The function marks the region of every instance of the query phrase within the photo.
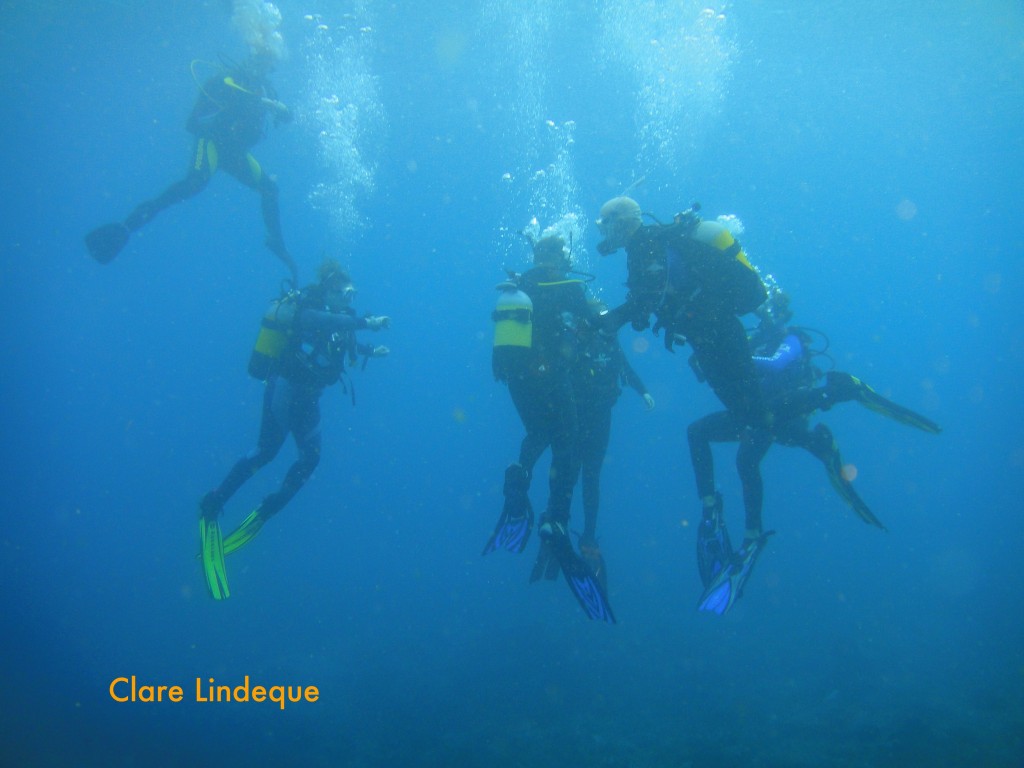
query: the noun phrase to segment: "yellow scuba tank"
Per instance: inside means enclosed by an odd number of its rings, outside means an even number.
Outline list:
[[[261,321],[261,326],[249,360],[248,371],[253,378],[265,381],[272,374],[290,345],[296,312],[296,297],[294,291],[272,302]]]
[[[723,298],[728,300],[729,309],[736,315],[742,315],[753,311],[767,299],[767,293],[759,273],[751,264],[743,248],[726,227],[717,221],[701,221],[692,234],[693,239],[716,250],[724,257],[728,259],[730,268],[722,268],[722,274],[728,276],[728,285],[720,287]]]
[[[499,296],[492,317],[495,323],[493,347],[511,347],[532,348],[532,321],[533,303],[529,296],[525,293],[513,282],[509,281],[498,284]]]

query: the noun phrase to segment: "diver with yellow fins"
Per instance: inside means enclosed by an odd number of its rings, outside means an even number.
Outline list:
[[[103,265],[111,262],[125,246],[130,236],[165,209],[195,196],[205,188],[217,170],[222,169],[244,184],[260,193],[263,218],[267,232],[266,245],[288,268],[293,284],[297,286],[297,266],[285,246],[280,223],[277,183],[261,167],[249,150],[264,137],[266,118],[271,115],[277,125],[292,120],[291,112],[278,98],[267,78],[276,60],[271,51],[256,51],[243,65],[228,67],[199,86],[199,94],[185,126],[196,137],[190,167],[184,178],[172,184],[158,196],[137,206],[124,221],[105,224],[87,233],[85,242],[90,255]]]
[[[336,260],[328,258],[319,267],[317,283],[300,290],[293,290],[274,301],[265,316],[249,363],[249,374],[266,382],[258,443],[254,451],[237,461],[220,485],[203,496],[199,503],[201,555],[206,582],[212,597],[219,600],[230,596],[223,557],[241,548],[254,539],[268,519],[280,511],[306,483],[319,462],[321,450],[320,398],[325,388],[344,379],[347,364],[388,355],[388,347],[359,344],[354,335],[359,330],[379,331],[391,327],[389,316],[357,316],[351,305],[356,291],[351,278]],[[278,490],[267,496],[227,537],[222,537],[218,520],[225,504],[250,477],[275,457],[290,433],[294,439],[299,453]]]
[[[545,450],[551,448],[548,503],[539,528],[540,550],[529,580],[556,579],[560,570],[588,618],[614,623],[615,619],[600,579],[574,549],[568,531],[571,502],[580,466],[578,451],[578,423],[571,376],[577,357],[576,325],[588,322],[590,312],[583,280],[568,276],[572,266],[563,237],[551,233],[532,243],[534,266],[522,275],[511,275],[509,280],[498,285],[500,296],[493,316],[495,327],[492,367],[495,378],[506,384],[526,433],[520,445],[519,460],[505,468],[503,509],[494,530],[485,546],[483,555],[501,549],[522,553],[532,530],[534,517],[528,494],[533,468]]]

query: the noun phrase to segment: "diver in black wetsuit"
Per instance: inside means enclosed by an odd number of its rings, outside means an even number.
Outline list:
[[[277,97],[267,78],[275,60],[269,53],[258,53],[243,65],[212,77],[203,84],[186,125],[187,130],[195,136],[191,164],[184,178],[174,183],[158,196],[137,206],[123,222],[104,225],[86,235],[86,244],[92,256],[103,264],[112,261],[124,246],[131,235],[167,208],[195,196],[203,190],[217,170],[222,169],[261,195],[263,217],[267,232],[266,245],[288,267],[293,283],[297,284],[297,268],[284,243],[280,221],[277,183],[261,167],[249,150],[262,139],[268,114],[278,124],[291,121],[291,112]]]
[[[496,326],[492,363],[495,378],[507,384],[517,412],[527,432],[520,445],[519,461],[506,467],[503,510],[482,554],[501,549],[522,553],[533,527],[533,513],[528,493],[535,463],[550,445],[549,497],[539,530],[541,546],[529,580],[556,579],[560,569],[588,617],[613,622],[614,617],[596,577],[572,548],[568,527],[573,490],[579,473],[578,422],[571,377],[578,355],[578,332],[590,314],[583,280],[569,276],[571,264],[563,238],[551,234],[533,243],[534,268],[498,287],[504,294],[494,315]]]
[[[204,495],[199,503],[204,542],[207,536],[219,538],[218,518],[224,505],[245,482],[275,457],[290,433],[293,437],[299,453],[278,490],[268,495],[223,542],[220,558],[204,545],[204,563],[207,567],[208,583],[215,597],[228,590],[217,587],[217,560],[250,542],[258,533],[266,521],[279,512],[306,483],[319,462],[321,449],[320,398],[325,388],[341,380],[347,361],[354,361],[358,355],[381,358],[389,353],[388,347],[357,344],[354,332],[365,329],[377,331],[391,327],[388,316],[357,317],[350,305],[355,292],[350,276],[331,258],[320,266],[319,282],[277,301],[263,324],[278,341],[261,336],[253,355],[265,365],[259,376],[267,378],[257,449],[237,462],[218,487]],[[250,372],[256,373],[251,362]]]
[[[874,389],[850,374],[834,371],[826,373],[824,386],[815,386],[823,375],[812,363],[811,339],[806,330],[786,325],[791,317],[788,297],[776,288],[758,313],[762,321],[751,338],[754,362],[766,402],[777,416],[771,428],[750,427],[729,410],[708,415],[688,426],[688,440],[697,486],[703,509],[698,536],[698,565],[706,590],[699,607],[723,614],[739,594],[766,536],[762,528],[763,482],[760,471],[761,462],[773,443],[805,449],[822,463],[835,490],[863,521],[885,530],[884,526],[866,505],[844,473],[840,452],[829,428],[821,422],[810,428],[809,417],[816,411],[826,411],[839,403],[854,400],[888,417],[936,435],[942,429],[932,421],[879,395]],[[732,554],[724,522],[722,497],[715,488],[711,442],[739,442],[736,464],[743,491],[746,525],[742,549]],[[736,564],[732,575],[742,578],[726,591],[730,560]]]
[[[756,309],[767,297],[758,273],[751,267],[741,246],[721,223],[701,220],[694,209],[678,215],[672,225],[643,225],[640,206],[629,197],[616,197],[603,205],[597,224],[604,238],[597,248],[604,256],[623,248],[627,251],[628,291],[626,302],[607,314],[607,326],[616,329],[629,321],[636,331],[649,327],[651,314],[656,315],[655,334],[664,329],[666,346],[689,342],[709,384],[726,407],[752,426],[768,425],[771,418],[760,391],[740,316]]]
[[[620,396],[623,384],[628,386],[641,396],[648,411],[654,408],[655,402],[642,380],[630,364],[621,346],[616,333],[598,329],[600,314],[607,309],[599,302],[592,302],[597,322],[586,330],[582,336],[579,360],[573,369],[572,381],[577,410],[581,492],[584,512],[584,529],[578,545],[580,553],[607,590],[605,564],[599,548],[596,530],[600,503],[600,477],[610,437],[613,408]]]

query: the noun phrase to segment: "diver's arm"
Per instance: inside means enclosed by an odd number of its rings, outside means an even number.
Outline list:
[[[632,320],[637,313],[637,308],[635,302],[628,298],[625,303],[600,315],[597,321],[602,331],[607,333],[616,334],[621,327]]]
[[[299,326],[301,334],[325,332],[329,333],[351,331],[366,329],[368,325],[368,319],[348,314],[343,314],[322,310],[304,309],[299,316]]]
[[[274,99],[263,97],[261,102],[274,116],[276,123],[286,123],[292,121],[292,113],[284,103]]]

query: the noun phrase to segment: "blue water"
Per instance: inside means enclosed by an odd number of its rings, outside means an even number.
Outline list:
[[[362,311],[392,315],[391,356],[355,373],[356,406],[337,388],[323,397],[324,457],[312,481],[248,548],[228,559],[232,598],[217,604],[206,595],[197,553],[196,502],[255,441],[262,389],[244,370],[261,315],[284,274],[266,248],[256,195],[220,174],[200,197],[164,212],[107,267],[88,259],[81,237],[95,225],[120,218],[185,171],[191,144],[182,126],[197,90],[188,64],[247,53],[225,1],[2,3],[2,222],[4,517],[0,563],[3,593],[0,753],[10,765],[693,766],[1019,766],[1024,764],[1024,583],[1020,571],[1024,452],[1021,403],[1024,176],[1024,10],[1019,3],[738,1],[707,15],[690,2],[279,2],[288,55],[274,81],[298,117],[254,149],[264,168],[278,176],[285,236],[308,281],[325,251],[352,267]],[[490,378],[491,287],[527,257],[515,229],[575,213],[576,256],[611,303],[622,298],[623,256],[598,259],[593,221],[601,203],[643,175],[632,195],[663,219],[699,199],[707,215],[739,215],[748,254],[792,294],[798,321],[827,332],[837,364],[945,427],[935,438],[848,404],[825,416],[886,534],[861,523],[836,497],[814,459],[779,447],[765,459],[765,525],[777,530],[737,606],[723,618],[696,613],[700,586],[693,558],[697,507],[684,425],[719,406],[678,355],[626,327],[621,338],[658,404],[650,415],[630,391],[619,402],[604,477],[600,533],[618,626],[587,622],[563,583],[526,584],[533,553],[478,555],[500,510],[502,469],[515,457],[522,430],[505,389]],[[236,686],[248,674],[254,684],[317,685],[320,701],[287,706],[191,702],[196,677]],[[229,528],[280,481],[294,454],[291,445],[227,505]],[[183,703],[114,703],[108,692],[112,679],[134,675],[144,684],[184,686]],[[729,446],[715,452],[728,521],[738,539],[741,504]]]

